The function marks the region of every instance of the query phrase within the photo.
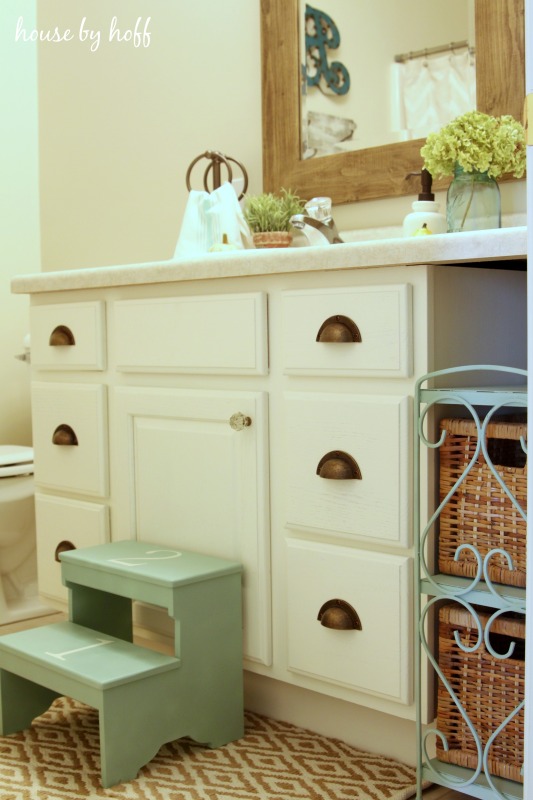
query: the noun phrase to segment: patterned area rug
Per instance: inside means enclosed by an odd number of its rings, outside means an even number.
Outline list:
[[[415,793],[415,770],[393,760],[361,752],[342,743],[290,725],[247,712],[245,738],[213,751],[185,739],[165,745],[134,781],[106,789],[100,786],[98,715],[96,711],[73,700],[61,698],[25,732],[0,738],[0,800],[77,800],[81,798],[116,798],[120,800],[404,800]]]

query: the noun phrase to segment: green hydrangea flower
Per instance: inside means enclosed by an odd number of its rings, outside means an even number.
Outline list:
[[[453,175],[457,164],[466,172],[486,172],[490,177],[497,178],[506,173],[512,173],[515,178],[522,178],[526,168],[526,153],[525,132],[523,126],[510,115],[494,117],[478,111],[472,111],[459,116],[436,133],[429,134],[420,152],[424,160],[424,165],[434,178]]]

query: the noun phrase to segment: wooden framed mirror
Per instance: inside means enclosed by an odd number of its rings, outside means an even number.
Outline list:
[[[327,195],[337,204],[412,194],[418,190],[419,179],[409,174],[421,170],[420,149],[425,140],[420,139],[303,160],[301,156],[299,23],[299,0],[261,0],[263,151],[263,190],[276,192],[282,187],[289,188],[308,199],[314,196]],[[493,115],[510,114],[521,120],[525,94],[524,59],[524,0],[475,0],[477,109]],[[435,189],[446,188],[449,178],[433,182]],[[511,175],[499,180],[513,179]]]

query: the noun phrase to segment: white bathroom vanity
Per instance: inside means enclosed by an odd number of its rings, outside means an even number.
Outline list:
[[[12,289],[31,296],[32,395],[39,583],[44,602],[61,606],[67,600],[56,555],[57,550],[131,538],[233,559],[244,564],[246,707],[414,762],[414,722],[413,433],[413,398],[416,379],[430,371],[467,364],[495,364],[526,368],[526,228],[513,229],[280,250],[215,253],[193,259],[28,275],[13,279]],[[169,617],[148,605],[136,608],[137,629],[146,637],[165,640],[170,634]],[[422,505],[433,497],[437,482],[429,460],[422,464]],[[425,717],[434,713],[428,700]]]

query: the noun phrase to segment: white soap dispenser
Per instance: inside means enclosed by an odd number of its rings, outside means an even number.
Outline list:
[[[412,206],[413,211],[405,217],[403,224],[403,236],[408,237],[422,235],[444,233],[447,231],[447,224],[445,215],[439,212],[439,204],[435,202],[434,195],[431,190],[432,184],[432,177],[427,169],[422,169],[421,176],[422,191],[418,196],[418,200],[413,202]]]

